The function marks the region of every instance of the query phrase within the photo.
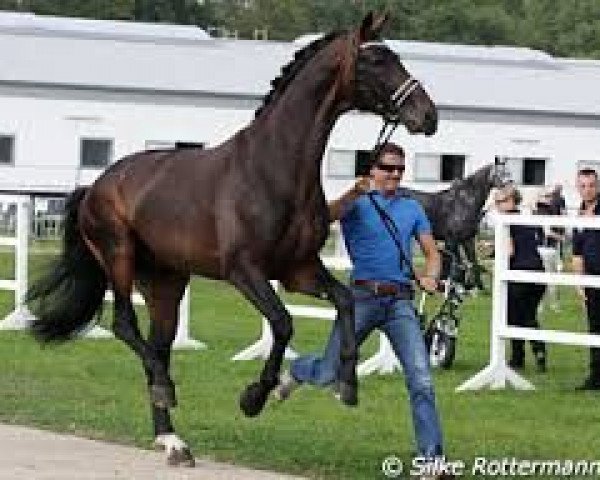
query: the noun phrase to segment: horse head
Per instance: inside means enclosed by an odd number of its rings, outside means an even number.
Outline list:
[[[496,157],[493,165],[490,165],[489,180],[490,184],[492,188],[501,188],[513,182],[512,181],[509,170],[506,165],[506,160]]]
[[[383,117],[385,121],[391,124],[403,124],[410,133],[423,133],[428,136],[433,134],[437,131],[438,116],[436,107],[418,80],[412,77],[395,53],[380,40],[380,32],[387,19],[387,15],[376,16],[369,12],[356,31],[350,33],[350,38],[354,51],[354,72],[352,108],[377,114]]]

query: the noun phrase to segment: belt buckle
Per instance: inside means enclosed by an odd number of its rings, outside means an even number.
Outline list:
[[[376,296],[379,296],[380,294],[379,288],[381,284],[379,283],[381,282],[374,281],[374,287],[373,289]]]

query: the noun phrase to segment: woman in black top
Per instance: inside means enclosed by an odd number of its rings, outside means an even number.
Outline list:
[[[545,291],[545,286],[541,284],[509,282],[508,287],[508,304],[507,313],[509,325],[531,328],[539,328],[537,317],[537,312],[539,304]],[[541,227],[518,225],[510,225],[510,269],[537,271],[544,271],[542,260],[537,249],[543,242],[543,231]],[[521,199],[520,193],[512,185],[499,190],[495,194],[495,205],[500,212],[505,213],[517,214],[521,212],[517,208]],[[524,340],[512,339],[511,344],[511,356],[509,364],[512,368],[519,369],[524,367],[525,353]],[[546,369],[546,352],[545,343],[538,341],[531,341],[532,349],[538,370],[543,373]]]

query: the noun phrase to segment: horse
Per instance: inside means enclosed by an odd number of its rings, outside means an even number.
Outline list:
[[[70,340],[93,322],[109,286],[114,294],[113,332],[140,357],[147,377],[156,445],[167,450],[167,463],[192,466],[194,461],[187,444],[176,435],[168,411],[176,405],[175,387],[169,375],[171,345],[177,329],[178,304],[192,274],[227,281],[237,288],[270,323],[275,342],[257,381],[246,386],[238,401],[245,416],[257,416],[278,383],[283,354],[293,332],[291,316],[268,280],[277,279],[286,289],[328,299],[335,306],[342,335],[341,364],[339,372],[341,401],[350,407],[358,404],[356,371],[357,351],[354,335],[353,301],[351,292],[326,269],[318,256],[328,234],[328,211],[320,176],[322,159],[331,130],[341,114],[355,109],[379,115],[389,124],[403,124],[410,134],[433,135],[437,128],[437,109],[421,84],[410,75],[397,56],[379,38],[388,15],[367,14],[357,28],[330,33],[299,50],[282,71],[250,123],[220,145],[210,149],[192,148],[138,152],[113,163],[89,188],[76,188],[66,204],[64,244],[56,265],[29,290],[26,300],[37,319],[31,326],[32,333],[42,343]],[[149,310],[150,324],[147,339],[142,338],[131,300],[133,284],[137,284]]]
[[[493,164],[489,164],[479,169],[465,179],[455,180],[449,188],[436,192],[425,192],[412,189],[406,189],[408,193],[421,203],[432,225],[433,234],[435,239],[445,241],[447,249],[461,258],[459,250],[461,245],[472,274],[474,286],[483,290],[483,284],[480,273],[482,269],[477,260],[475,244],[475,237],[478,232],[480,222],[484,214],[484,207],[492,188],[500,188],[508,183],[508,174],[503,162],[496,160]]]

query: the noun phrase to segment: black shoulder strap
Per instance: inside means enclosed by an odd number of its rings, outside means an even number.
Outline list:
[[[373,191],[369,191],[367,195],[380,217],[385,227],[398,249],[401,265],[405,263],[409,270],[410,278],[416,281],[416,275],[412,263],[405,253],[399,239],[399,233],[398,228],[394,221],[375,199]]]

